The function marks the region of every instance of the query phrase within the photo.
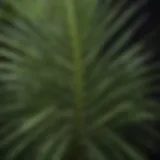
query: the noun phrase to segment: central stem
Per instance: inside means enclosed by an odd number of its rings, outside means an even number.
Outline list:
[[[83,96],[83,67],[82,48],[81,40],[77,23],[76,14],[76,10],[74,2],[76,2],[73,0],[65,0],[67,12],[68,24],[69,32],[71,37],[73,53],[74,69],[74,84],[75,102],[75,127],[77,136],[82,136],[83,134],[84,127],[83,106],[83,101],[84,103]]]

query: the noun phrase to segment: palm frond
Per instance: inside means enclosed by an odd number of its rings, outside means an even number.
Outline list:
[[[12,5],[16,15],[11,21],[14,27],[5,27],[0,35],[0,40],[4,45],[0,49],[0,57],[7,59],[0,63],[0,81],[4,83],[1,89],[4,96],[3,104],[0,108],[0,115],[3,122],[9,122],[0,133],[4,137],[0,144],[5,147],[9,147],[7,159],[14,159],[27,148],[34,143],[36,160],[66,159],[75,151],[78,155],[72,159],[80,159],[81,156],[89,160],[124,159],[143,160],[144,156],[136,151],[135,147],[129,145],[125,138],[121,134],[129,124],[130,125],[141,122],[151,121],[158,118],[155,113],[149,111],[150,104],[147,95],[149,88],[150,77],[146,76],[150,66],[144,65],[145,57],[141,54],[143,51],[143,41],[126,48],[126,46],[139,25],[141,24],[144,17],[122,31],[128,21],[139,9],[143,4],[134,5],[128,8],[125,7],[126,1],[120,1],[114,4],[112,0],[106,0],[106,9],[98,9],[98,0],[55,0],[53,3],[49,1],[40,7],[37,14],[34,10],[29,14],[24,9],[25,5],[30,6],[31,2],[21,3],[10,2]],[[106,41],[109,45],[105,52],[104,56],[100,57],[101,51]],[[40,6],[40,1],[36,1],[36,6]],[[80,147],[86,151],[80,152]],[[44,10],[48,11],[42,14]],[[105,148],[105,153],[102,148]]]

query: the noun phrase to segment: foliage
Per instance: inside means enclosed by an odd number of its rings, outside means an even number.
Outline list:
[[[2,27],[3,31],[0,36],[0,40],[4,45],[0,49],[0,56],[7,59],[0,63],[0,79],[3,84],[1,88],[1,93],[3,96],[3,101],[0,110],[1,121],[6,124],[0,133],[3,137],[0,144],[4,147],[9,147],[9,151],[7,155],[7,159],[16,159],[27,148],[33,147],[34,152],[28,152],[29,158],[32,155],[36,160],[85,159],[91,160],[122,159],[144,160],[144,156],[139,152],[133,144],[129,144],[124,135],[127,128],[136,124],[142,124],[141,129],[145,123],[157,119],[157,115],[150,108],[153,101],[146,96],[151,89],[149,84],[152,78],[147,76],[149,71],[152,67],[144,64],[146,57],[143,53],[143,42],[126,47],[134,32],[141,23],[144,17],[142,17],[129,27],[122,31],[121,30],[129,19],[138,11],[142,4],[134,5],[128,8],[125,6],[126,1],[119,1],[114,4],[112,0],[106,0],[105,5],[100,8],[97,0],[54,0],[54,3],[48,0],[45,5],[41,5],[41,10],[32,8],[30,13],[25,9],[27,5],[31,8],[33,1],[28,1],[24,3],[9,1],[13,8],[16,17],[6,19],[12,22],[13,27]],[[104,43],[109,43],[108,47],[103,56],[100,54]],[[35,1],[36,7],[43,1]],[[145,134],[151,134],[146,131]]]

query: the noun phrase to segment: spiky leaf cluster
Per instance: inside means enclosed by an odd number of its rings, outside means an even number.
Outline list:
[[[146,94],[148,93],[150,77],[146,76],[149,69],[144,63],[145,59],[143,52],[143,43],[141,42],[135,44],[128,47],[126,45],[144,18],[140,18],[124,30],[121,30],[135,13],[138,11],[142,4],[125,7],[126,1],[118,1],[114,5],[113,0],[106,0],[105,5],[99,9],[97,0],[54,0],[54,3],[50,1],[46,1],[45,5],[41,5],[41,12],[37,12],[36,8],[32,8],[30,13],[25,10],[26,5],[31,6],[32,2],[18,3],[10,2],[16,14],[16,16],[11,21],[14,27],[5,27],[0,35],[0,40],[4,44],[0,49],[0,54],[1,58],[6,58],[0,64],[0,79],[3,84],[1,88],[1,92],[3,96],[3,102],[0,109],[1,120],[6,123],[0,134],[4,136],[0,143],[4,148],[9,146],[8,159],[14,159],[26,149],[33,145],[35,159],[39,160],[84,159],[92,160],[121,159],[126,159],[141,160],[145,158],[131,145],[126,141],[122,134],[126,127],[130,125],[148,120],[153,120],[157,117],[149,109],[150,104]],[[101,52],[105,43],[109,44],[103,56]],[[36,1],[37,7],[43,1]],[[44,14],[41,13],[44,8]]]

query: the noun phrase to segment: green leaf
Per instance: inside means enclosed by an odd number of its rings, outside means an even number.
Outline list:
[[[0,80],[3,84],[0,88],[0,93],[4,99],[0,101],[0,110],[1,122],[8,124],[3,127],[0,133],[3,137],[0,141],[0,146],[9,148],[7,158],[11,160],[17,158],[25,152],[29,153],[28,157],[36,157],[37,160],[49,160],[53,159],[60,160],[69,159],[68,153],[80,154],[72,157],[85,157],[87,160],[124,159],[142,160],[144,156],[134,147],[120,136],[125,132],[129,126],[136,124],[159,119],[158,112],[155,108],[151,113],[150,108],[153,100],[146,96],[153,88],[150,87],[151,80],[157,78],[148,74],[153,67],[145,64],[148,56],[144,51],[145,40],[132,45],[128,43],[137,29],[144,21],[148,15],[143,15],[131,25],[126,25],[129,21],[139,10],[143,6],[144,2],[127,7],[126,6],[127,1],[106,0],[105,6],[99,6],[99,0],[55,0],[54,2],[41,0],[35,1],[16,1],[14,2],[9,0],[7,4],[12,6],[13,12],[15,13],[13,18],[3,17],[12,27],[4,23],[1,28],[0,39],[2,46],[0,46],[0,57],[2,60],[0,63]],[[107,47],[103,56],[100,56],[105,43]],[[86,151],[81,152],[80,146]],[[31,151],[30,145],[34,151],[34,155]],[[4,7],[3,13],[7,12]],[[149,133],[150,129],[149,130],[145,132]]]

